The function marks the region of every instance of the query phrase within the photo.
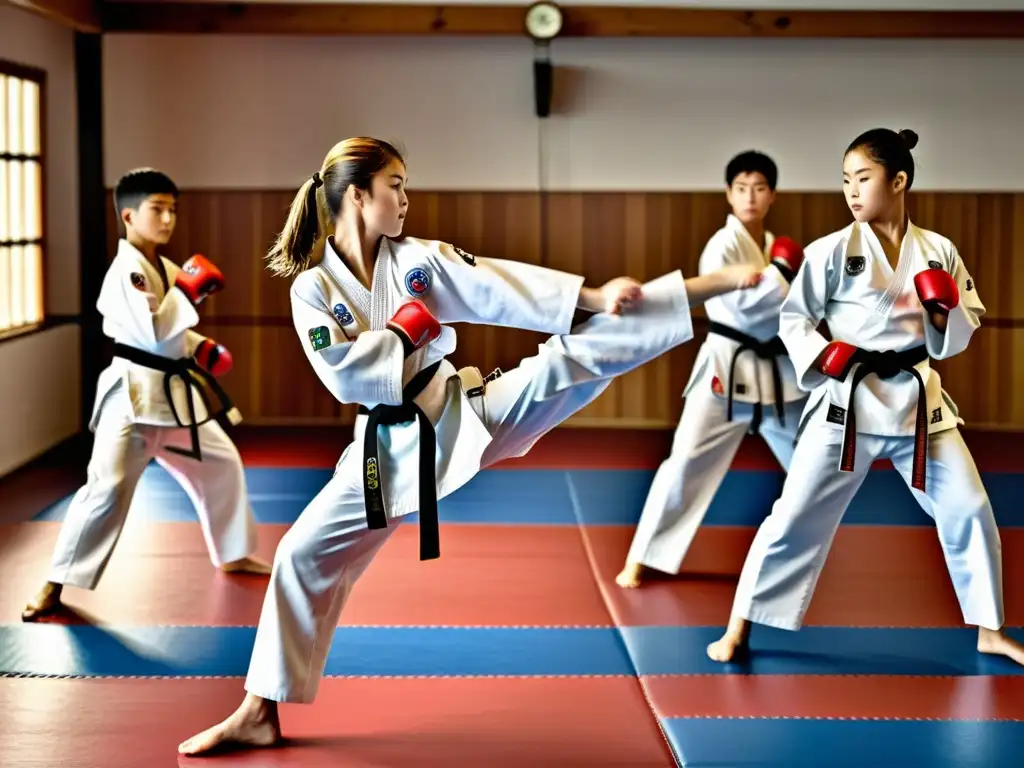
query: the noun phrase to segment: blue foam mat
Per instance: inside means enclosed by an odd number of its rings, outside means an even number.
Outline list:
[[[577,525],[564,471],[536,470],[491,470],[482,472],[458,491],[439,502],[439,517],[444,523],[472,523]],[[250,500],[257,522],[268,524],[292,524],[331,477],[331,470],[282,469],[246,469]],[[193,505],[184,491],[164,469],[154,464],[147,467],[137,488],[130,513],[154,522],[194,522],[196,517]],[[72,498],[70,495],[35,515],[34,521],[62,521]],[[418,516],[413,514],[407,520],[414,523]]]
[[[646,470],[500,470],[485,470],[464,487],[439,503],[439,515],[443,522],[474,523],[576,525],[573,503],[578,506],[581,521],[588,525],[634,525],[639,518],[654,472]],[[291,524],[330,478],[332,470],[247,468],[246,473],[254,513],[259,523]],[[781,491],[783,474],[773,471],[733,470],[728,473],[708,511],[704,524],[714,526],[758,526]],[[842,520],[845,525],[892,525],[933,526],[933,522],[921,509],[897,472],[889,470],[872,471]],[[146,469],[131,510],[155,522],[186,522],[196,520],[192,504],[173,478],[155,464]],[[1024,526],[1024,506],[1016,502],[1024,493],[1024,474],[986,473],[982,477],[991,498],[998,522],[1003,527]],[[71,496],[36,514],[34,520],[62,521]]]
[[[639,519],[648,490],[655,474],[654,470],[573,470],[568,473],[585,525],[634,525]],[[707,513],[705,525],[757,527],[769,513],[783,486],[784,476],[781,472],[756,470],[731,470],[726,476]],[[872,470],[843,517],[845,525],[933,525],[931,518],[920,508],[900,475],[895,470]],[[1017,501],[1024,495],[1024,475],[1007,473],[982,473],[983,482],[990,496],[1000,526],[1024,526],[1024,506]]]
[[[751,634],[751,652],[749,658],[739,663],[722,664],[711,661],[706,654],[706,645],[722,636],[724,627],[637,626],[619,628],[639,675],[730,674],[797,675],[923,675],[942,676],[1023,675],[1024,668],[1004,658],[977,653],[977,630],[970,628],[905,629],[897,628],[805,627],[796,633],[755,625]],[[1024,630],[1012,629],[1009,634],[1024,641]]]
[[[633,676],[633,668],[616,628],[544,628],[342,627],[337,629],[326,667],[327,676],[614,675]],[[0,626],[0,675],[87,676],[245,676],[256,631],[254,627],[100,627],[88,625],[16,624]]]
[[[664,718],[661,722],[680,765],[690,768],[741,768],[748,765],[763,768],[790,768],[794,766],[880,768],[986,768],[1022,765],[1021,749],[1024,744],[1024,723],[985,721],[882,721],[873,720]]]

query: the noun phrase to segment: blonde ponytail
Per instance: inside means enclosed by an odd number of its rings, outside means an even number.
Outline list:
[[[361,136],[340,141],[328,153],[320,170],[304,182],[293,199],[284,227],[266,256],[267,267],[275,276],[292,277],[309,268],[318,239],[328,236],[334,220],[340,212],[345,194],[350,185],[369,191],[373,176],[394,159],[404,162],[401,154],[392,144],[376,139]]]
[[[318,236],[324,230],[327,216],[318,188],[320,184],[319,174],[315,174],[313,178],[307,179],[299,189],[292,202],[283,228],[267,255],[267,268],[275,275],[281,277],[292,277],[304,271],[309,265]]]

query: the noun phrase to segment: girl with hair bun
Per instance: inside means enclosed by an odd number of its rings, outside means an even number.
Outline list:
[[[1003,633],[1004,613],[1000,536],[988,495],[958,427],[963,422],[930,360],[945,360],[965,351],[985,312],[973,280],[955,245],[943,235],[917,227],[908,218],[905,199],[914,181],[915,131],[877,128],[859,135],[846,149],[843,166],[844,193],[855,222],[807,246],[804,262],[781,309],[780,334],[791,356],[801,388],[811,393],[798,432],[799,439],[781,496],[757,531],[741,574],[728,627],[724,636],[707,648],[711,659],[726,663],[748,647],[751,621],[793,631],[801,626],[840,520],[875,460],[889,458],[925,512],[933,518],[964,621],[978,627],[977,650],[1024,664],[1024,646]],[[816,329],[825,320],[833,340],[826,340]]]

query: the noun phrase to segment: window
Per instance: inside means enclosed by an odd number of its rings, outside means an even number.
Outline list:
[[[0,333],[32,326],[42,322],[44,314],[43,246],[43,169],[42,146],[43,137],[42,110],[45,73],[0,60]]]

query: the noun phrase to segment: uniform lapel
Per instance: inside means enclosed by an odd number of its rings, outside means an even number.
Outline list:
[[[146,291],[156,297],[158,306],[163,299],[166,293],[163,276],[159,267],[152,264],[142,252],[125,240],[121,240],[117,258],[126,260],[126,266],[131,274],[141,273],[144,277]]]
[[[742,253],[746,256],[746,260],[766,266],[769,262],[767,257],[773,238],[766,230],[765,237],[765,249],[761,249],[747,229],[735,215],[731,214],[727,217],[727,226],[733,234]]]
[[[335,249],[333,241],[329,240],[325,246],[323,259],[321,265],[334,281],[343,294],[353,303],[362,317],[367,319],[371,319],[371,293],[364,287],[347,266]]]
[[[898,299],[903,292],[913,265],[916,251],[914,226],[908,221],[908,225],[903,237],[895,271],[890,266],[880,242],[875,238],[888,278],[887,289],[879,301],[876,311],[887,316],[891,313]]]
[[[382,237],[378,250],[372,281],[372,297],[371,328],[375,330],[381,330],[385,328],[388,320],[392,315],[390,282],[388,278],[392,271],[391,259],[394,257],[391,251],[390,240],[386,237]]]
[[[873,310],[874,314],[884,317],[888,317],[902,292],[912,263],[914,250],[913,237],[909,228],[903,239],[897,264],[895,271],[890,265],[881,242],[870,226],[855,222],[847,243],[846,270],[848,275],[857,269],[867,273],[865,276],[869,282],[864,289],[879,293]],[[861,268],[857,264],[857,256],[862,258],[866,261]]]

